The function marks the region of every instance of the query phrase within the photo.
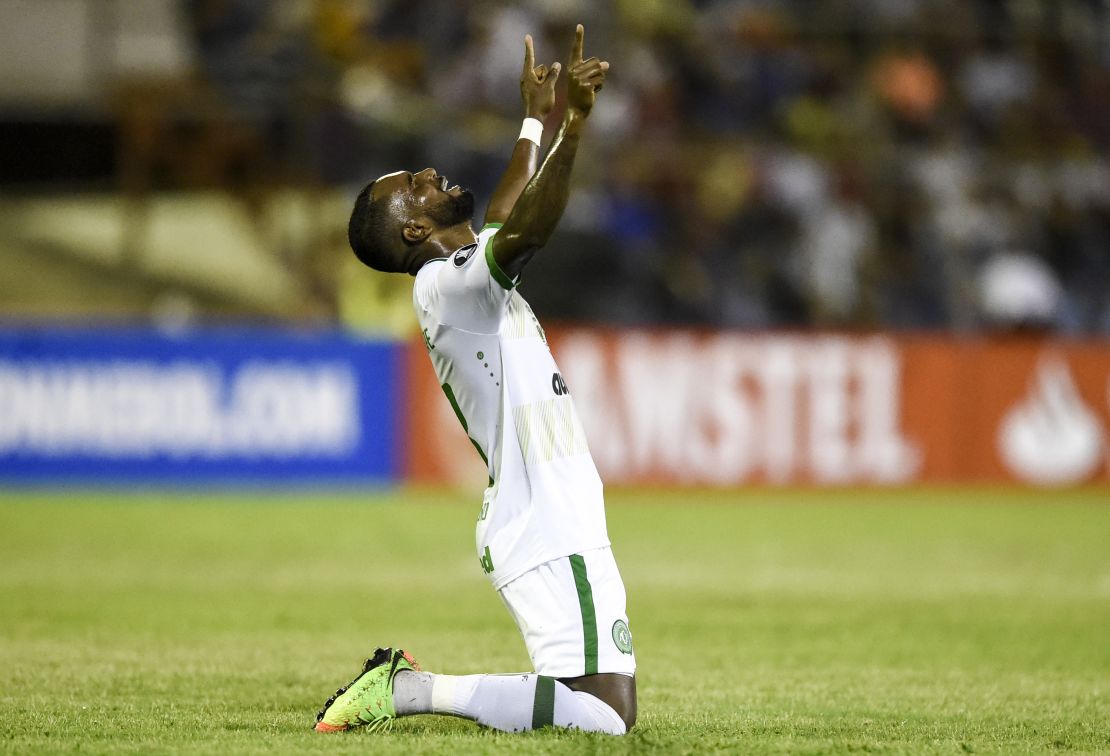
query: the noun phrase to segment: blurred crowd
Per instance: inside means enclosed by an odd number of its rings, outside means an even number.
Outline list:
[[[678,324],[745,328],[1048,329],[1063,333],[1110,335],[1110,10],[1104,0],[545,0],[512,3],[474,0],[185,0],[186,15],[204,73],[241,117],[267,135],[273,149],[318,181],[358,188],[371,177],[400,168],[433,167],[476,191],[480,207],[505,165],[521,117],[518,84],[525,32],[535,35],[538,63],[566,59],[575,21],[586,24],[586,53],[607,58],[613,65],[577,162],[575,191],[559,234],[527,272],[524,294],[548,316],[622,324]]]

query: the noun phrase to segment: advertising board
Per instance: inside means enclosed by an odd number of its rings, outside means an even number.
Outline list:
[[[1049,486],[1110,483],[1110,344],[1011,338],[964,340],[936,337],[745,334],[678,331],[605,331],[590,329],[548,329],[548,337],[589,439],[590,450],[607,485],[707,486],[764,485],[900,486],[921,483],[1001,483]],[[484,470],[436,383],[421,344],[410,349],[410,475],[418,481],[483,481]]]
[[[262,329],[216,330],[169,334],[146,329],[27,329],[0,330],[0,481],[61,482],[69,480],[206,482],[215,481],[390,481],[400,472],[402,434],[397,410],[402,350],[398,344],[360,341],[334,332],[296,332]]]

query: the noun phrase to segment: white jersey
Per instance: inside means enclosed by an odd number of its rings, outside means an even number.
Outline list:
[[[449,258],[427,262],[417,274],[414,289],[414,306],[438,380],[470,440],[487,463],[489,479],[477,525],[476,540],[480,563],[497,589],[544,562],[609,545],[604,516],[602,486],[568,390],[549,349],[543,331],[531,309],[493,258],[489,245],[501,224],[489,224],[479,233],[477,243],[458,250]]]

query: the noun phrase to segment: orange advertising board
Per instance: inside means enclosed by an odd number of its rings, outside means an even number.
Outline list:
[[[675,330],[551,329],[548,336],[566,384],[574,398],[602,478],[608,485],[711,486],[762,485],[883,486],[922,483],[1007,483],[1042,486],[1110,484],[1110,343],[1001,338],[968,340],[922,337],[709,333]],[[409,477],[423,482],[485,482],[484,465],[468,441],[436,381],[421,341],[412,346],[409,363]]]

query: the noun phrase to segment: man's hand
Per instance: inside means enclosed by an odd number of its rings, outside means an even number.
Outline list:
[[[568,107],[560,128],[550,146],[542,164],[518,194],[500,189],[506,185],[510,174],[518,178],[524,171],[513,171],[518,155],[534,156],[538,149],[529,139],[519,139],[515,148],[513,162],[499,186],[496,205],[492,202],[487,222],[504,220],[503,227],[490,241],[491,268],[498,268],[502,276],[494,276],[502,285],[511,286],[535,252],[547,243],[567,205],[571,174],[580,139],[597,91],[602,88],[609,64],[594,57],[582,59],[584,30],[579,24],[568,65]],[[522,79],[522,93],[535,71],[530,38],[526,38],[525,75]],[[552,75],[550,69],[540,85],[541,92]],[[505,201],[511,196],[514,200],[509,212],[505,212]]]
[[[485,216],[485,223],[503,223],[509,215],[522,191],[535,172],[539,150],[539,144],[527,138],[523,135],[516,141],[509,165],[494,191]],[[561,64],[555,63],[548,67],[543,65],[535,66],[532,35],[525,35],[525,54],[520,83],[520,89],[525,111],[525,117],[543,121],[555,105],[555,86],[561,71]]]
[[[550,68],[544,65],[536,66],[532,39],[531,35],[525,35],[525,55],[520,84],[522,98],[525,109],[525,116],[543,121],[555,105],[555,85],[561,71],[561,64],[557,62],[552,64]]]
[[[583,61],[584,28],[580,23],[576,28],[576,35],[568,65],[568,108],[584,116],[588,115],[594,104],[596,92],[602,88],[609,63],[593,56]]]

